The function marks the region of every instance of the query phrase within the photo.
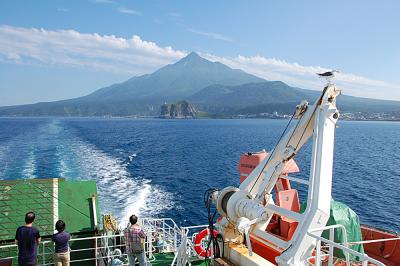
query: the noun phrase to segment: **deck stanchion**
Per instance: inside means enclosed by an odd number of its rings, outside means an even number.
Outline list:
[[[45,243],[43,243],[42,246],[43,246],[42,253],[42,264],[45,265]]]
[[[316,251],[315,265],[318,266],[322,265],[321,264],[321,241],[319,240],[317,240]]]
[[[334,247],[330,245],[329,246],[329,266],[332,266],[333,264],[333,255]],[[330,228],[329,233],[329,239],[330,241],[334,241],[334,232],[335,228]]]

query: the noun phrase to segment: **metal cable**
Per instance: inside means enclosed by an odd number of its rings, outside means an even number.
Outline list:
[[[252,188],[248,191],[251,193],[255,186],[262,174],[262,173],[265,169],[265,168],[272,157],[272,156],[275,151],[275,147],[274,149],[270,155],[269,155],[268,159],[263,168],[260,175],[257,178],[253,184]],[[293,119],[296,112],[296,110],[295,110],[292,115],[283,132],[282,133],[275,146],[276,147],[279,143],[285,134],[290,124]],[[297,128],[297,125],[296,126]]]

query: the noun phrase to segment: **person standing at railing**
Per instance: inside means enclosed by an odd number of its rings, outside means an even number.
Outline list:
[[[125,229],[124,233],[129,263],[130,266],[135,266],[135,258],[137,258],[140,266],[146,266],[146,256],[144,250],[144,246],[145,234],[142,228],[137,224],[138,218],[133,214],[130,218],[130,225]]]
[[[70,252],[68,242],[71,238],[70,234],[69,233],[65,231],[65,226],[66,228],[65,222],[59,219],[56,223],[55,227],[58,232],[52,236],[52,240],[55,244],[55,251],[54,260],[55,266],[69,266],[70,264]]]
[[[18,246],[18,266],[30,266],[37,265],[37,248],[39,244],[41,239],[40,234],[38,229],[32,226],[35,219],[35,215],[32,211],[25,214],[25,225],[19,227],[16,231],[15,241]]]

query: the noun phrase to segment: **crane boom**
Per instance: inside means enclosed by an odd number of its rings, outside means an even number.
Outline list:
[[[294,117],[298,119],[297,123],[283,135],[274,149],[251,173],[238,188],[228,187],[217,193],[214,197],[217,209],[223,218],[219,223],[220,230],[226,233],[226,239],[235,239],[235,232],[248,233],[265,245],[271,247],[281,254],[275,261],[280,265],[298,265],[308,256],[315,245],[314,241],[306,234],[309,230],[326,225],[329,217],[331,196],[333,157],[334,136],[335,126],[339,115],[336,105],[336,98],[341,92],[332,84],[328,84],[313,105],[303,102],[297,106]],[[307,208],[303,214],[284,209],[274,204],[271,193],[287,162],[295,156],[301,148],[311,137],[313,141],[310,172],[308,185]],[[266,231],[266,227],[273,214],[282,215],[298,222],[297,228],[292,238],[287,242]],[[236,230],[230,230],[233,224]]]

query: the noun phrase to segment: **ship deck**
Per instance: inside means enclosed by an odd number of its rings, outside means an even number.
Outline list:
[[[151,261],[151,265],[154,266],[164,266],[168,265],[169,266],[171,265],[174,258],[174,253],[172,252],[168,253],[153,253],[155,260]],[[205,266],[207,265],[205,261],[203,260],[197,260],[191,262],[191,265],[201,266]]]

